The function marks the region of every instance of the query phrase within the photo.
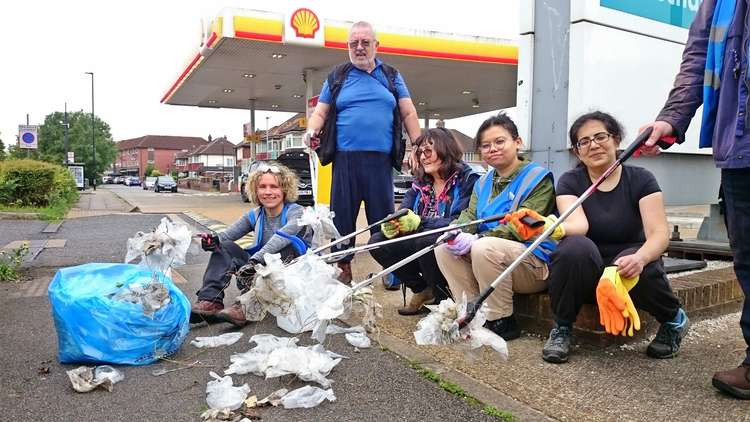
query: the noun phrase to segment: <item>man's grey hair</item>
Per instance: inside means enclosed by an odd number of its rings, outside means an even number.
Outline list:
[[[349,33],[351,34],[352,30],[355,28],[366,28],[370,30],[370,31],[373,35],[373,39],[377,41],[377,36],[376,31],[375,31],[373,26],[369,22],[363,21],[358,21],[353,24],[350,29]]]

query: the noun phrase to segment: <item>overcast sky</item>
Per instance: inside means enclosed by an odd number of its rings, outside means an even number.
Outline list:
[[[227,136],[235,144],[241,140],[243,123],[249,120],[248,111],[162,105],[159,100],[196,52],[200,41],[200,20],[214,18],[223,7],[236,7],[279,12],[290,6],[310,7],[322,18],[352,21],[365,20],[382,25],[514,39],[518,33],[518,0],[419,1],[381,0],[373,2],[263,0],[180,0],[134,0],[121,2],[77,0],[0,0],[0,33],[2,37],[4,59],[0,69],[0,138],[7,144],[14,143],[19,124],[24,124],[28,112],[31,124],[41,124],[46,114],[62,110],[66,101],[70,110],[91,111],[91,78],[83,72],[95,72],[95,113],[109,124],[115,141],[151,134],[195,136]],[[447,121],[447,126],[461,130],[472,136],[484,115]],[[266,116],[271,115],[270,125],[281,123],[292,114],[256,112],[256,122],[264,129]]]

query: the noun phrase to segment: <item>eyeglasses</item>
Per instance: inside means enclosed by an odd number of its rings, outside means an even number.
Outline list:
[[[274,165],[269,165],[265,163],[261,163],[257,168],[256,171],[260,172],[261,173],[265,173],[270,172],[274,174],[280,174],[281,172],[280,168],[278,166]]]
[[[590,137],[584,137],[579,139],[575,146],[577,149],[581,149],[590,147],[592,141],[597,144],[601,144],[609,140],[612,135],[607,132],[599,132]]]
[[[507,141],[505,138],[500,137],[488,142],[481,143],[479,148],[481,152],[489,152],[493,146],[498,150],[503,149]]]
[[[428,159],[433,155],[434,149],[429,147],[421,147],[417,148],[416,153],[417,158],[423,156]]]
[[[374,41],[366,39],[362,39],[360,40],[352,40],[348,42],[348,45],[350,49],[356,49],[358,45],[360,45],[365,49],[369,48],[373,42]]]

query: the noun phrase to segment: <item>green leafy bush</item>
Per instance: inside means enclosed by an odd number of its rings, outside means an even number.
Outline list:
[[[0,163],[0,204],[21,207],[44,207],[59,203],[69,204],[76,200],[78,196],[74,179],[67,169],[61,166],[44,162],[26,159],[19,160],[6,160]]]

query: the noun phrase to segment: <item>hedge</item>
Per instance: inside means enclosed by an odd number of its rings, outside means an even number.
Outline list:
[[[63,201],[70,202],[78,197],[75,181],[66,167],[45,162],[27,159],[0,161],[0,205],[19,206],[43,207]]]

